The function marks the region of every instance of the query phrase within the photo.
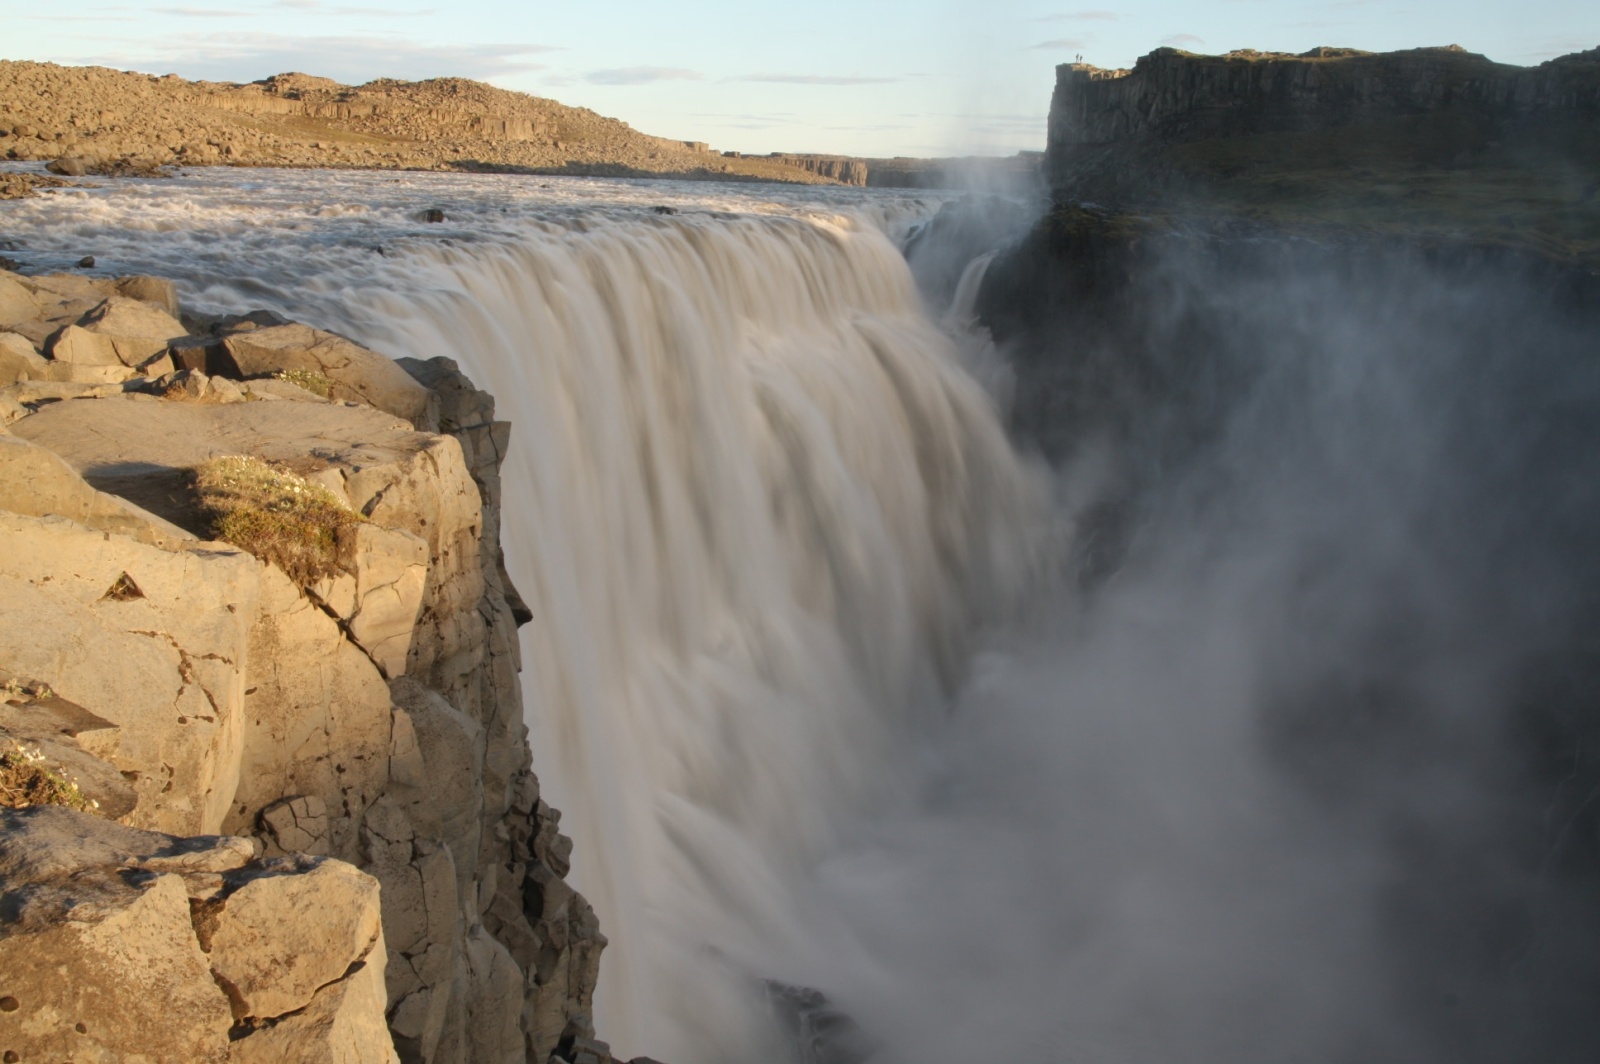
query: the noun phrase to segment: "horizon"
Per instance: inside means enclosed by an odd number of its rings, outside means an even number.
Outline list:
[[[143,2],[75,5],[73,14],[28,14],[20,0],[0,0],[9,30],[0,57],[243,84],[292,70],[357,85],[382,77],[411,81],[460,76],[618,118],[641,132],[759,156],[773,151],[879,157],[1001,156],[1042,149],[1055,66],[1078,59],[1105,68],[1130,67],[1138,57],[1163,46],[1212,55],[1243,48],[1298,53],[1323,45],[1377,52],[1456,44],[1501,63],[1528,66],[1600,45],[1600,10],[1558,0],[1509,9],[1398,0],[1213,0],[1193,6],[1170,0],[1130,0],[1092,8],[1025,0],[997,11],[964,4],[931,9],[897,0],[866,7],[821,0],[801,19],[790,9],[740,7],[725,0],[705,0],[667,12],[635,0],[579,12],[545,4],[517,10],[506,0],[471,0],[446,12],[419,0],[405,5],[351,6],[327,0],[260,0],[247,4]]]

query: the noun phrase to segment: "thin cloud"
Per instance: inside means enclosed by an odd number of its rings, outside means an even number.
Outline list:
[[[698,72],[681,68],[649,66],[630,67],[593,71],[585,75],[585,80],[593,84],[615,86],[641,85],[673,80],[702,80],[703,76]]]
[[[438,12],[434,9],[421,9],[405,11],[397,11],[388,9],[367,7],[339,7],[337,8],[325,9],[322,13],[338,16],[395,18],[408,17],[423,17],[432,16]]]
[[[1162,45],[1180,48],[1186,48],[1192,45],[1199,45],[1204,43],[1203,38],[1192,34],[1174,34],[1160,40]]]
[[[328,77],[347,84],[360,84],[383,76],[414,80],[445,76],[459,76],[482,80],[543,69],[529,57],[556,49],[535,43],[506,43],[471,45],[433,45],[390,36],[292,36],[268,33],[232,32],[204,34],[172,34],[146,43],[143,50],[124,50],[75,61],[150,71],[173,72],[190,79],[245,82],[292,70]]]
[[[215,18],[245,18],[252,17],[257,13],[249,11],[228,10],[188,7],[161,7],[151,9],[154,13],[182,17]]]
[[[1087,45],[1090,38],[1061,38],[1035,44],[1030,50],[1055,50],[1082,51]]]
[[[347,6],[326,7],[321,0],[276,0],[270,7],[290,9],[310,14],[339,17],[371,17],[384,18],[407,17],[423,17],[435,14],[435,9],[396,10],[377,7]]]
[[[1065,22],[1120,21],[1120,16],[1114,12],[1101,10],[1090,10],[1077,12],[1056,14],[1039,17],[1027,20],[1032,23]]]
[[[895,83],[904,79],[896,77],[870,77],[803,74],[752,74],[733,79],[738,81],[785,84],[835,86],[851,86]]]

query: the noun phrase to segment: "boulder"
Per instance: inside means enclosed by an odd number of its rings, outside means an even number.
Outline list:
[[[56,454],[13,434],[0,435],[0,510],[39,517],[62,516],[86,527],[126,536],[139,542],[171,550],[199,542],[193,535],[117,496],[95,490]]]
[[[94,385],[119,384],[141,376],[138,370],[121,365],[83,365],[66,362],[48,362],[45,379],[55,382]]]
[[[83,366],[108,366],[122,368],[126,365],[119,354],[114,340],[109,336],[93,332],[77,324],[67,324],[55,332],[46,342],[46,351],[52,359],[59,363]]]
[[[291,1060],[297,1064],[400,1064],[385,1019],[384,951],[379,947],[342,979],[319,989],[308,1006],[271,1024],[253,1028],[233,1043],[230,1064],[280,1064]]]
[[[244,865],[253,854],[245,840],[184,840],[138,831],[57,806],[0,811],[0,999],[15,1007],[0,1008],[0,1042],[10,1059],[115,1061],[149,1064],[178,1060],[224,1064],[229,1060],[230,1008],[214,980],[192,928],[187,880]]]
[[[32,275],[19,279],[33,294],[41,308],[53,303],[82,302],[92,305],[97,304],[114,293],[114,282],[106,279],[86,277],[68,273]]]
[[[470,1060],[484,1064],[522,1064],[526,1059],[526,1048],[521,1023],[525,975],[504,946],[485,931],[481,925],[475,925],[468,934],[466,946],[469,984],[466,1031]]]
[[[268,859],[225,877],[225,893],[200,917],[201,944],[220,983],[227,988],[235,1019],[276,1017],[308,1007],[318,989],[342,979],[351,965],[369,958],[382,971],[379,882],[346,863],[327,858],[299,855]]]
[[[37,317],[41,309],[28,287],[25,287],[15,275],[8,272],[0,272],[0,327],[9,327],[21,322]]]
[[[31,341],[19,334],[12,332],[0,332],[0,387],[20,381],[45,379],[49,365],[38,353]]]
[[[398,1064],[385,1024],[384,968],[386,949],[379,921],[378,885],[372,878],[341,862],[311,856],[258,860],[248,839],[222,837],[182,838],[136,830],[56,806],[0,811],[0,1041],[9,1060],[257,1062],[270,1060],[343,1064]]]
[[[146,275],[131,275],[117,278],[114,283],[114,288],[119,295],[153,305],[175,320],[180,318],[180,305],[174,283],[169,279]]]
[[[437,400],[390,359],[342,337],[300,324],[287,324],[234,333],[224,339],[225,348],[243,377],[264,376],[280,371],[299,370],[320,374],[332,381],[331,398],[361,401],[404,419],[425,432],[437,429]]]
[[[135,367],[165,352],[171,343],[187,336],[187,330],[175,317],[149,303],[123,296],[111,296],[92,308],[78,323],[85,330],[110,341],[118,360],[125,366]]]
[[[89,167],[88,162],[82,158],[74,156],[62,156],[46,164],[46,170],[51,173],[63,176],[81,177],[87,174]]]
[[[418,834],[442,840],[458,858],[463,872],[469,873],[480,845],[480,813],[483,802],[483,781],[479,769],[484,757],[484,735],[482,727],[435,693],[408,677],[392,681],[389,688],[397,711],[405,716],[422,756],[423,785],[417,789],[391,785],[391,795],[405,806],[408,818]]]
[[[312,855],[328,854],[330,825],[326,803],[319,797],[313,795],[284,798],[264,808],[258,817],[264,833],[263,841],[269,854],[282,855],[297,853]]]

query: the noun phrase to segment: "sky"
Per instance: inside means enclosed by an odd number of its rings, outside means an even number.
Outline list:
[[[1530,66],[1562,54],[1600,46],[1600,4],[1590,0],[1132,0],[941,2],[902,0],[816,0],[804,5],[756,0],[680,0],[671,4],[624,0],[590,4],[536,0],[115,0],[109,2],[0,0],[0,56],[240,82],[294,70],[357,84],[378,77],[462,76],[592,109],[655,135],[708,142],[719,150],[821,152],[868,156],[993,154],[1042,149],[1055,64],[1076,60],[1117,68],[1162,45],[1213,54],[1241,47],[1295,52],[1327,44],[1381,50],[1456,43],[1501,62]]]

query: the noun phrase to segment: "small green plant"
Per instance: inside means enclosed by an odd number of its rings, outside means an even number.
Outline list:
[[[25,808],[36,805],[59,805],[86,812],[95,812],[100,804],[84,794],[75,780],[67,777],[60,767],[53,765],[40,750],[10,738],[0,738],[0,808]]]
[[[292,384],[323,398],[330,398],[334,381],[318,372],[302,369],[280,370],[272,374],[272,378]]]
[[[365,519],[327,488],[256,457],[226,456],[210,460],[196,469],[195,485],[201,507],[212,520],[213,534],[282,569],[304,587],[338,570],[340,534]]]
[[[7,700],[33,701],[54,697],[54,693],[47,683],[35,681],[27,681],[11,675],[0,686],[0,694]]]

